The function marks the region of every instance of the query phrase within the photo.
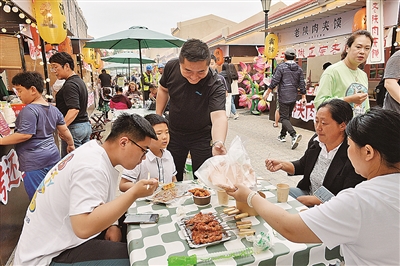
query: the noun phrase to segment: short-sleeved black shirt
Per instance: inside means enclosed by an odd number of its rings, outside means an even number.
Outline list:
[[[87,110],[88,96],[88,92],[85,84],[81,78],[77,75],[74,75],[67,79],[61,88],[56,95],[56,105],[57,107],[63,115],[65,117],[69,109],[78,109],[79,113],[75,119],[71,124],[80,123],[89,121]]]
[[[101,86],[104,87],[111,87],[111,77],[110,75],[106,73],[103,73],[99,75],[99,78],[101,82]]]
[[[196,84],[190,84],[182,75],[180,71],[179,59],[171,59],[165,66],[160,82],[162,86],[168,89],[170,98],[169,103],[169,116],[171,132],[177,131],[183,134],[189,134],[207,132],[209,133],[212,125],[210,115],[212,111],[225,110],[225,106],[226,98],[224,85],[214,72],[210,70],[205,78],[201,80]]]

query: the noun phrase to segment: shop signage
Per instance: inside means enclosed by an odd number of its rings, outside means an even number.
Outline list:
[[[19,166],[18,157],[14,149],[11,149],[9,153],[1,158],[0,167],[0,193],[1,203],[5,205],[8,201],[8,193],[11,189],[15,187],[19,187],[20,183],[23,178],[23,174],[19,170]]]
[[[296,119],[300,119],[304,121],[304,122],[313,121],[314,121],[316,112],[315,110],[314,101],[309,102],[305,105],[304,106],[300,99],[296,103],[294,108],[292,112],[292,117]]]
[[[277,34],[280,44],[287,44],[308,43],[332,37],[341,36],[352,32],[353,20],[355,14],[357,10],[350,11],[331,16],[306,23],[294,26],[287,29],[281,31]]]
[[[369,64],[375,64],[384,63],[384,43],[383,10],[383,0],[370,0],[366,1],[367,9],[367,29],[371,34],[373,38],[373,42],[367,62]]]
[[[284,59],[284,53],[287,48],[293,48],[296,52],[297,58],[307,58],[328,55],[332,55],[339,54],[343,51],[346,44],[347,39],[342,36],[341,37],[328,39],[326,40],[317,41],[310,43],[299,44],[287,46],[282,46],[279,48],[279,52],[275,58],[279,61]]]

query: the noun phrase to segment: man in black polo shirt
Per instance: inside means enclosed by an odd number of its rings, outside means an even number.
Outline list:
[[[162,115],[169,98],[170,142],[167,149],[172,153],[177,171],[177,181],[183,181],[183,172],[188,152],[191,154],[193,171],[194,172],[202,165],[204,161],[214,155],[221,155],[227,153],[224,144],[227,132],[227,118],[225,114],[225,87],[221,81],[213,71],[209,68],[210,60],[210,52],[206,43],[196,39],[190,39],[183,46],[180,53],[179,58],[170,60],[165,66],[158,90],[156,105],[156,113]]]
[[[65,122],[69,129],[73,137],[75,147],[77,148],[90,140],[90,136],[92,131],[87,112],[88,92],[85,84],[81,78],[74,72],[74,62],[71,56],[65,52],[62,52],[52,55],[49,60],[51,67],[51,71],[55,73],[57,79],[65,79],[66,81],[56,95],[56,106],[60,111],[63,114]],[[67,153],[66,149],[68,144],[64,141],[61,142],[61,157],[64,157]]]

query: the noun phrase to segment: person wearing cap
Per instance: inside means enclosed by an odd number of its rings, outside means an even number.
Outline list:
[[[145,101],[149,99],[150,89],[149,90],[149,85],[152,83],[154,83],[154,79],[152,73],[153,68],[151,65],[147,65],[146,68],[146,72],[143,73],[143,78],[142,76],[143,84],[143,96]]]
[[[304,78],[302,69],[294,60],[296,56],[295,49],[290,48],[285,51],[284,62],[278,65],[271,81],[270,85],[267,86],[268,90],[266,94],[271,93],[274,88],[278,85],[278,94],[280,122],[282,123],[282,128],[278,140],[282,142],[286,142],[286,134],[289,133],[292,138],[291,149],[295,149],[300,141],[302,136],[296,132],[290,122],[291,114],[296,102],[299,89],[302,96],[302,100],[303,106],[306,102],[306,91]]]
[[[156,73],[156,84],[158,87],[159,83],[160,78],[161,79],[164,69],[165,65],[161,63],[160,64],[159,63],[157,67],[158,71]]]
[[[227,133],[228,125],[227,118],[225,114],[226,89],[221,80],[215,72],[210,69],[209,65],[211,60],[209,48],[207,44],[197,39],[190,39],[184,43],[181,49],[179,57],[168,61],[165,67],[158,90],[156,105],[156,113],[162,115],[169,99],[170,142],[168,148],[174,159],[177,171],[177,180],[182,182],[184,168],[188,153],[190,151],[192,162],[193,173],[209,158],[216,155],[226,154],[226,149],[224,145]]]

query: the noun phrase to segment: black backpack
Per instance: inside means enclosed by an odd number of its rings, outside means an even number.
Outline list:
[[[385,87],[384,86],[384,79],[382,78],[378,85],[376,87],[374,91],[375,91],[376,95],[376,102],[378,106],[383,107],[383,105],[385,97],[387,91]]]
[[[374,90],[376,94],[376,102],[378,106],[383,107],[383,105],[385,97],[387,90],[384,85],[384,78],[381,79],[381,80]],[[398,82],[400,86],[400,79]]]

